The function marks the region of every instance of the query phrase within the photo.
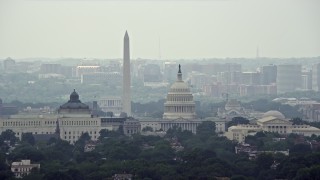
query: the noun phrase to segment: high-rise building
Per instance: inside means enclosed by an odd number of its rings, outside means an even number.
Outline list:
[[[260,73],[258,72],[242,72],[241,77],[241,83],[247,85],[260,85]]]
[[[302,69],[301,65],[295,64],[284,64],[282,65],[278,65],[277,68],[277,91],[278,95],[280,93],[291,92],[301,89],[302,82],[301,81]]]
[[[277,66],[273,65],[268,65],[266,66],[262,66],[261,69],[261,84],[264,85],[269,85],[273,83],[276,83],[277,73]]]
[[[160,68],[160,66],[156,64],[147,64],[144,68],[144,82],[161,82],[162,80],[162,76]]]
[[[312,71],[302,71],[302,75],[301,80],[302,84],[301,86],[302,90],[311,90],[312,88]]]
[[[40,71],[40,73],[45,74],[60,74],[61,72],[61,64],[41,64]]]
[[[316,63],[318,64],[313,65],[312,70],[312,90],[316,91],[320,91],[320,63]]]
[[[124,38],[124,42],[123,61],[123,93],[122,98],[123,108],[123,112],[125,112],[129,117],[131,114],[131,85],[130,66],[130,52],[129,41],[129,37],[127,31],[126,32]]]

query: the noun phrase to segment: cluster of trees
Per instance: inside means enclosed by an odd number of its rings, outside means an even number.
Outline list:
[[[297,136],[289,136],[285,141],[273,142],[271,139],[280,135],[269,133],[257,133],[257,135],[248,137],[247,142],[258,147],[258,149],[265,150],[281,150],[289,148],[291,152],[289,157],[279,154],[261,154],[254,160],[249,160],[248,154],[235,154],[234,150],[236,143],[218,135],[214,131],[216,126],[211,122],[205,122],[197,127],[197,134],[193,134],[189,131],[183,131],[176,127],[169,129],[165,137],[153,136],[143,136],[138,134],[131,137],[124,136],[121,130],[117,131],[112,131],[102,130],[100,133],[100,142],[92,152],[84,152],[84,148],[86,141],[90,138],[87,133],[83,134],[75,144],[71,145],[65,141],[55,139],[51,139],[47,142],[34,142],[29,135],[24,135],[23,140],[8,154],[4,154],[9,151],[3,148],[0,153],[0,179],[9,179],[14,177],[10,171],[8,162],[24,159],[29,159],[33,162],[42,164],[40,170],[36,170],[22,179],[81,179],[104,179],[112,177],[115,174],[127,173],[132,174],[134,179],[214,179],[217,177],[231,177],[231,179],[275,179],[273,178],[304,179],[307,177],[318,177],[319,169],[320,155],[319,151],[315,152],[305,146],[300,146],[294,143]],[[1,142],[7,139],[17,142],[12,132],[8,131],[2,133],[0,137]],[[270,166],[275,162],[279,163],[275,170]],[[175,147],[180,145],[180,149]]]

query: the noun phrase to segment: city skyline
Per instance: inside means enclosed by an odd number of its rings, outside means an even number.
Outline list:
[[[0,0],[0,40],[0,60],[9,57],[16,59],[38,57],[58,58],[63,57],[86,58],[99,58],[106,59],[121,58],[122,46],[120,40],[126,29],[130,32],[132,41],[132,59],[142,58],[157,59],[189,59],[238,57],[255,58],[258,48],[260,57],[277,57],[281,58],[300,57],[318,57],[320,50],[320,2],[315,0],[306,1],[296,0],[267,1],[263,0],[259,1],[248,0],[208,1],[197,2],[193,1],[156,2],[136,1],[132,2],[126,1],[117,2],[113,1],[48,1]]]

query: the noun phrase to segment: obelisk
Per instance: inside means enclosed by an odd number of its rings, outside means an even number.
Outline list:
[[[131,85],[130,60],[130,56],[129,37],[127,31],[126,32],[124,38],[123,60],[123,88],[122,103],[123,105],[121,110],[127,114],[127,116],[131,116]]]

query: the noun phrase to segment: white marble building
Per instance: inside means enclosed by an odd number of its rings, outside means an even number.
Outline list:
[[[319,136],[320,134],[320,129],[307,125],[294,125],[287,119],[286,119],[284,115],[278,111],[269,111],[264,114],[262,118],[258,120],[256,124],[250,124],[242,125],[244,124],[229,127],[227,132],[225,132],[225,135],[228,139],[233,140],[240,142],[240,143],[245,141],[245,137],[250,134],[254,134],[261,131],[268,132],[272,132],[282,134],[289,134],[291,133],[298,134],[306,136],[312,136],[313,134]]]
[[[196,118],[195,107],[195,103],[193,100],[193,96],[188,86],[182,79],[181,67],[179,64],[179,68],[177,76],[177,82],[173,83],[167,95],[166,101],[164,105],[164,110],[163,119],[171,120],[178,119],[194,119]]]

